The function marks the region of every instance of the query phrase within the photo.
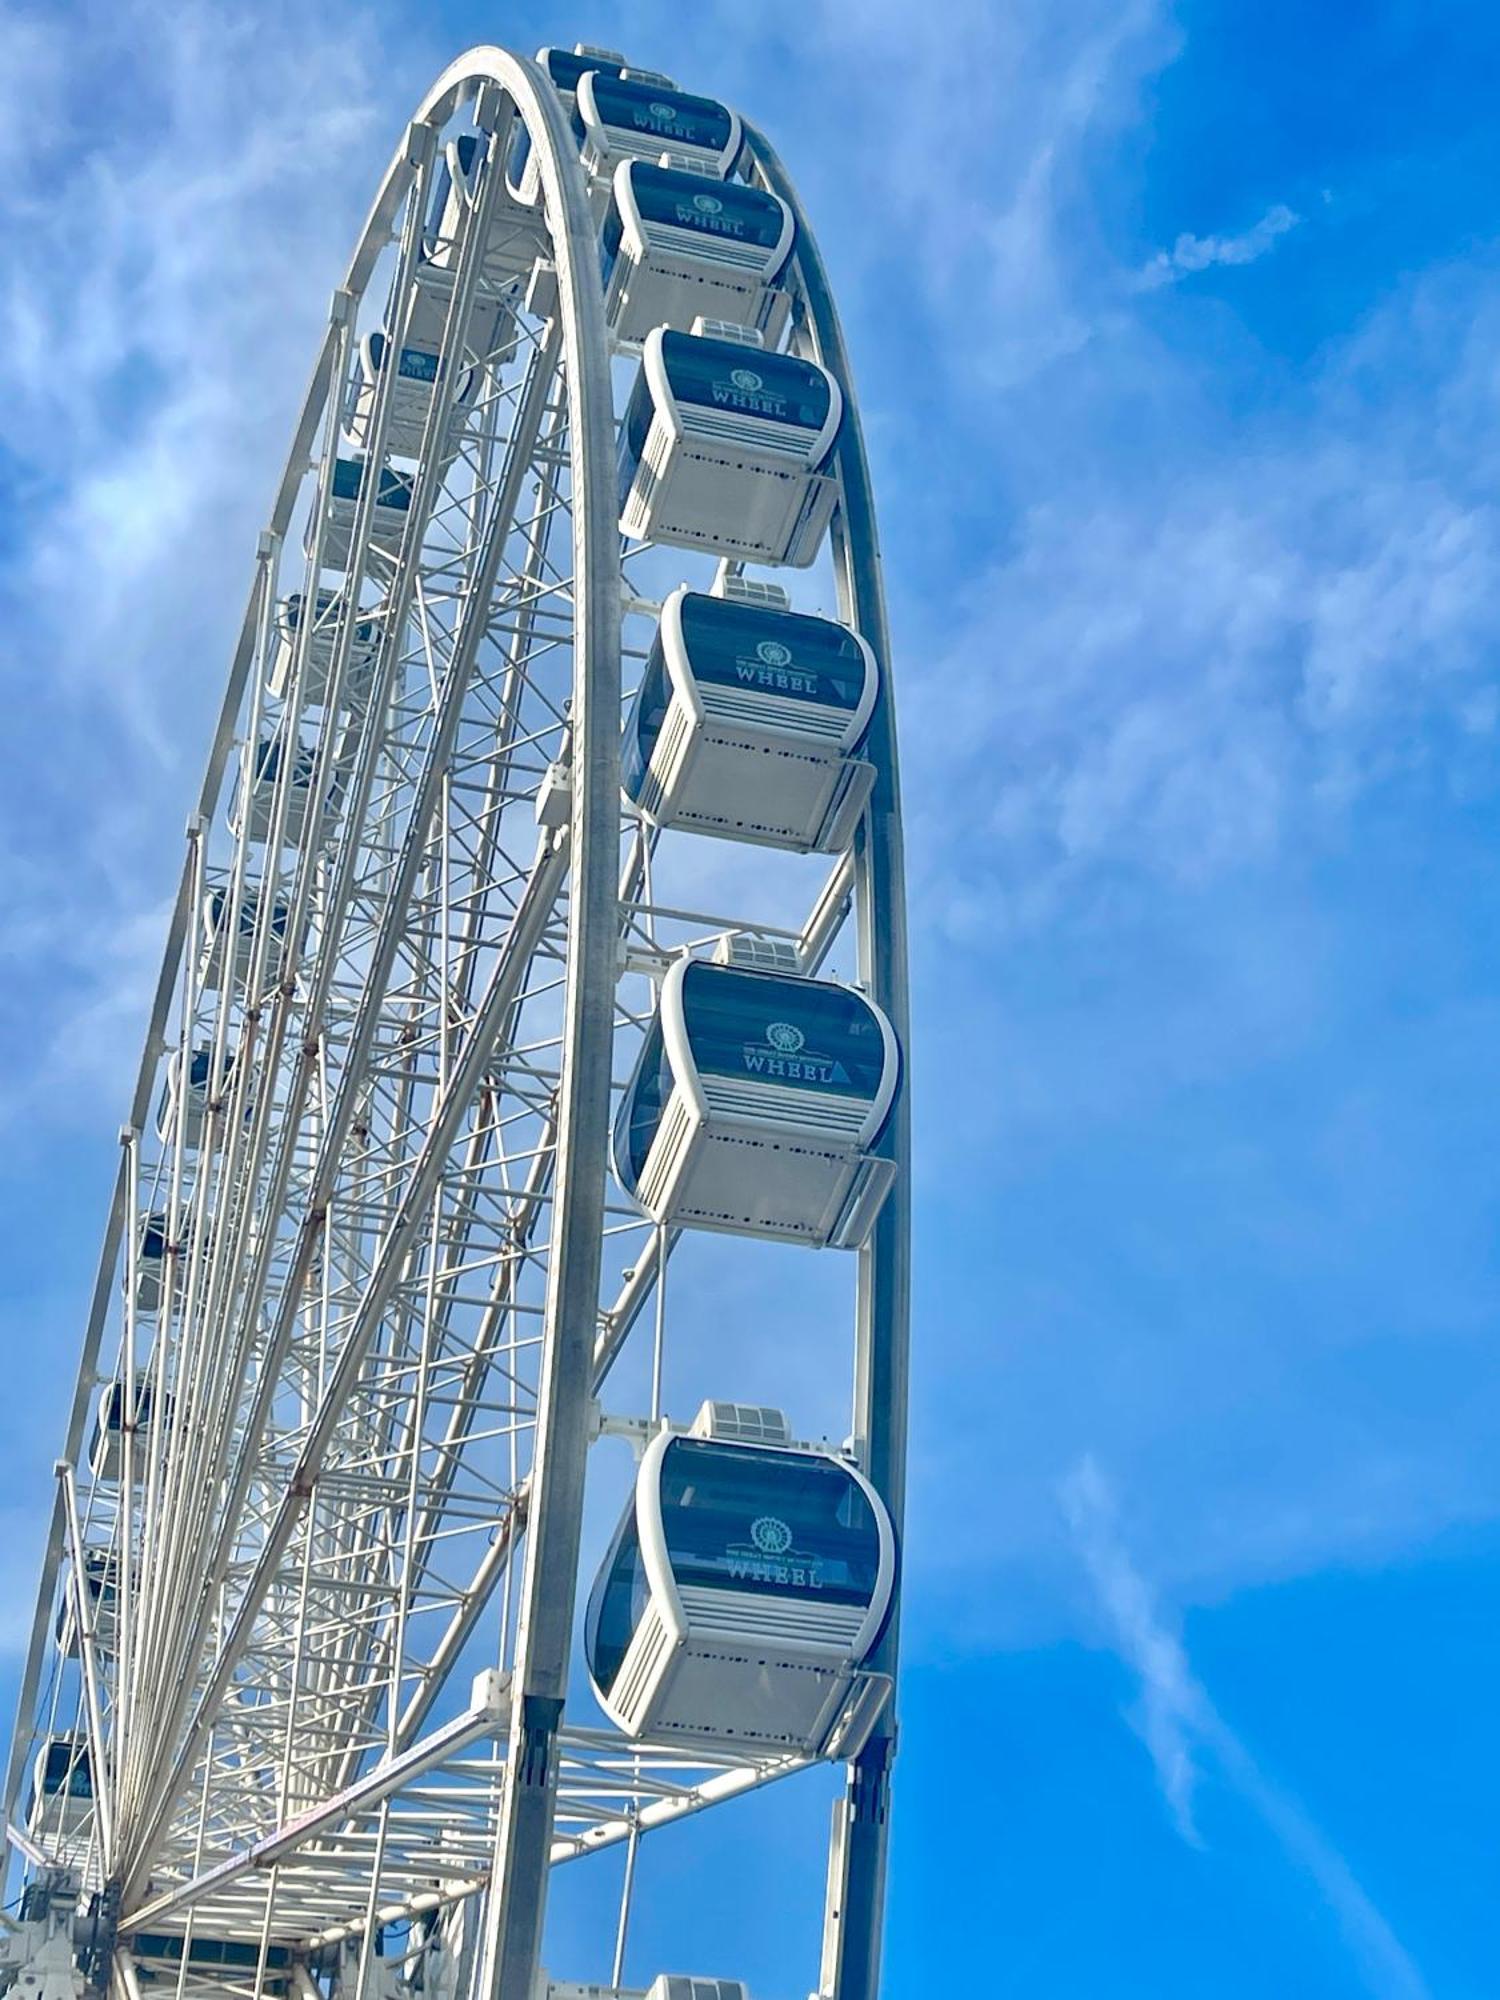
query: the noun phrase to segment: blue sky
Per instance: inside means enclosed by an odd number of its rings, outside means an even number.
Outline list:
[[[918,1271],[905,1725],[890,1913],[889,1994],[1046,1993],[1048,2000],[1493,1999],[1497,1630],[1496,1097],[1500,1076],[1500,692],[1495,673],[1500,290],[1493,93],[1500,15],[1474,4],[1040,0],[895,4],[524,7],[122,4],[12,8],[0,21],[0,196],[14,249],[0,283],[11,380],[0,414],[10,751],[0,810],[0,1124],[9,1241],[0,1324],[13,1378],[0,1429],[0,1663],[13,1671],[112,1158],[177,854],[267,501],[331,285],[403,118],[441,64],[471,41],[603,40],[742,105],[774,135],[819,223],[854,352],[882,510],[906,758],[917,1017]],[[772,1798],[719,1814],[710,1839],[663,1835],[638,1972],[732,1938],[759,2000],[798,2000],[812,1982],[818,1884]],[[583,1871],[559,1888],[559,1924],[587,1921]]]

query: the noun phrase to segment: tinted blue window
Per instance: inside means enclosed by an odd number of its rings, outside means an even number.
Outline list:
[[[432,196],[424,238],[424,250],[429,254],[436,248],[440,238],[442,219],[453,184],[453,172],[446,147],[434,175]],[[466,177],[472,172],[479,148],[479,141],[473,134],[460,136],[454,143],[459,161],[460,172]]]
[[[402,347],[398,375],[402,379],[431,383],[436,381],[438,366],[438,356],[436,352],[414,347]],[[370,335],[370,357],[372,366],[377,373],[383,367],[387,344],[386,336],[381,331]]]
[[[601,237],[601,271],[603,283],[607,287],[617,260],[623,233],[617,205],[612,197],[605,219]]]
[[[646,1607],[649,1594],[636,1525],[635,1507],[632,1501],[591,1591],[586,1617],[586,1644],[590,1670],[597,1685],[607,1693],[611,1689]]]
[[[116,1597],[119,1572],[118,1560],[113,1554],[95,1549],[86,1549],[84,1561],[84,1580],[91,1596],[96,1600],[102,1597],[109,1599]]]
[[[693,230],[710,237],[730,238],[773,249],[781,239],[785,213],[780,203],[772,194],[740,183],[716,182],[708,186],[701,175],[665,168],[643,161],[634,161],[628,170],[642,220]]]
[[[513,128],[513,137],[507,162],[507,174],[512,187],[519,187],[531,152],[530,134],[523,120],[517,116]]]
[[[88,1799],[93,1797],[88,1751],[86,1744],[68,1739],[53,1739],[48,1746],[43,1774],[43,1792],[50,1796],[65,1794],[70,1797]]]
[[[411,506],[412,482],[408,476],[388,467],[381,467],[377,491],[377,504],[405,511]],[[341,458],[336,459],[331,488],[334,497],[346,500],[357,500],[362,486],[365,460]]]
[[[679,401],[762,417],[819,431],[830,416],[831,399],[829,381],[820,368],[791,356],[748,348],[737,343],[669,331],[663,334],[662,351],[668,383]]]
[[[124,1402],[124,1384],[117,1379],[110,1383],[101,1406],[100,1424],[111,1433],[120,1431],[123,1424]],[[155,1401],[151,1383],[143,1381],[137,1383],[136,1406],[136,1421],[139,1429],[149,1428],[154,1413]],[[166,1406],[170,1415],[171,1400],[168,1396]]]
[[[254,761],[255,780],[268,784],[275,782],[282,768],[282,745],[280,737],[261,740],[257,746]],[[291,770],[291,784],[305,789],[311,785],[316,762],[316,752],[311,746],[299,743],[296,748]]]
[[[674,145],[720,151],[729,144],[733,128],[731,116],[724,106],[713,100],[602,74],[596,77],[593,93],[596,112],[604,126],[661,140],[663,150],[671,150]],[[574,109],[574,132],[582,139],[585,129],[581,115]]]
[[[618,465],[618,486],[620,503],[623,507],[639,464],[655,411],[655,405],[643,366],[636,379],[620,434]]]
[[[649,1030],[633,1076],[625,1092],[617,1114],[614,1143],[616,1167],[621,1179],[634,1191],[660,1122],[662,1107],[672,1087],[672,1077],[659,1020]]]
[[[623,66],[601,58],[585,56],[559,49],[548,49],[543,58],[543,65],[551,81],[560,92],[573,92],[582,76],[588,73],[615,78],[622,76]]]
[[[314,625],[315,629],[331,637],[341,601],[337,593],[321,589],[316,595]],[[289,595],[282,603],[280,616],[283,628],[293,636],[300,629],[304,599],[302,593],[296,592]],[[355,622],[354,637],[362,644],[371,643],[375,637],[375,621],[369,618],[360,618]]]
[[[683,597],[681,612],[683,641],[692,672],[697,682],[742,687],[853,711],[864,695],[866,660],[852,633],[832,621],[801,614],[764,610],[696,592]]]
[[[302,593],[296,592],[288,596],[281,608],[281,619],[285,629],[293,634],[300,630],[304,600]],[[316,601],[315,623],[321,622],[330,611],[334,600],[332,593],[319,591]]]
[[[213,1048],[208,1045],[201,1045],[193,1051],[189,1075],[190,1084],[193,1089],[199,1090],[208,1088],[213,1062]],[[232,1074],[235,1057],[233,1051],[226,1051],[219,1066],[220,1080],[227,1080]]]
[[[874,1597],[879,1567],[879,1533],[873,1507],[849,1472],[831,1459],[678,1437],[667,1446],[661,1473],[662,1518],[669,1560],[678,1587],[709,1588],[851,1605],[868,1605]]]
[[[654,645],[628,719],[622,750],[622,786],[628,796],[638,800],[645,775],[670,703],[671,689],[659,636]]]
[[[873,1099],[880,1089],[885,1059],[883,1036],[875,1015],[856,993],[832,985],[696,962],[685,973],[683,995],[688,1040],[699,1072]]]
[[[166,1215],[152,1212],[143,1218],[138,1241],[139,1256],[150,1260],[159,1261],[167,1254]]]
[[[251,890],[242,898],[239,909],[238,932],[241,937],[248,937],[254,933],[258,909],[258,895]],[[227,890],[217,887],[209,892],[210,931],[217,933],[221,926],[227,900]],[[279,939],[285,936],[288,913],[287,904],[278,901],[272,908],[271,929],[273,937]]]

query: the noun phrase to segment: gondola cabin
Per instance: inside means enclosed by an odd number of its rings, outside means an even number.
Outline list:
[[[335,461],[327,502],[327,519],[321,554],[323,567],[342,570],[349,565],[360,498],[368,460],[339,456]],[[399,553],[409,520],[414,482],[408,474],[384,465],[379,469],[375,502],[371,512],[369,539],[372,546],[392,556]],[[315,515],[308,522],[306,553],[314,554]]]
[[[577,42],[571,50],[545,46],[537,50],[535,59],[567,108],[571,110],[579,82],[584,74],[601,74],[614,79],[625,77],[627,67],[625,59],[619,52]]]
[[[775,346],[785,325],[791,297],[777,286],[792,253],[795,231],[791,210],[777,195],[739,182],[706,183],[702,175],[638,160],[622,160],[615,171],[601,238],[607,322],[620,339],[639,341],[660,324],[688,332],[698,317],[734,322],[761,331],[768,346]]]
[[[848,846],[874,780],[873,768],[857,755],[877,697],[878,677],[873,653],[861,636],[834,621],[688,590],[684,585],[669,595],[626,725],[621,768],[625,794],[657,825],[801,851],[841,851]]]
[[[82,1586],[92,1627],[95,1647],[101,1653],[112,1657],[117,1652],[119,1625],[119,1562],[115,1553],[97,1548],[88,1548],[84,1551]],[[83,1649],[77,1617],[72,1574],[65,1581],[55,1627],[59,1647],[65,1657],[77,1657]]]
[[[258,844],[268,843],[275,833],[279,792],[286,792],[279,837],[282,846],[299,846],[307,833],[319,755],[315,744],[294,742],[289,757],[280,734],[260,739],[253,749],[248,774],[243,766],[228,820],[232,832]],[[322,832],[325,840],[333,829],[335,793],[329,792],[329,810],[323,815]]]
[[[301,701],[305,709],[328,706],[336,648],[344,609],[343,594],[332,590],[318,590],[315,600],[315,612],[309,629],[303,638],[304,596],[296,591],[278,603],[274,616],[274,641],[268,685],[272,695],[283,702],[291,699],[300,640],[302,647]],[[341,685],[338,705],[341,710],[358,711],[366,707],[379,655],[381,628],[376,618],[357,613],[348,642],[347,664]]]
[[[385,446],[391,452],[410,458],[419,458],[437,391],[440,368],[440,340],[430,344],[410,342],[401,348],[391,391],[385,433]],[[370,444],[377,393],[391,349],[384,331],[373,331],[360,341],[357,374],[353,387],[346,428],[350,441],[362,450]],[[442,453],[449,457],[457,447],[457,437],[475,400],[479,375],[473,368],[462,369],[448,415]]]
[[[881,1631],[896,1576],[896,1549],[889,1515],[863,1473],[828,1450],[758,1444],[663,1430],[644,1452],[632,1495],[591,1594],[586,1619],[586,1659],[596,1695],[611,1719],[630,1737],[683,1745],[820,1754],[842,1721],[857,1691],[856,1676]]]
[[[230,911],[228,887],[217,884],[206,890],[201,907],[201,947],[199,979],[204,990],[222,988],[227,974],[234,986],[243,988],[251,978],[261,911],[260,891],[254,886],[245,887],[236,910]],[[269,939],[265,962],[266,983],[275,980],[289,925],[289,906],[277,899],[269,912]]]
[[[511,153],[514,173],[495,190],[489,209],[484,253],[465,332],[465,346],[473,360],[499,362],[514,353],[517,335],[514,307],[548,241],[536,199],[539,186],[528,184],[523,196],[521,170],[527,146],[524,126],[518,118]],[[428,222],[415,275],[417,288],[407,335],[409,339],[438,347],[444,338],[465,227],[476,208],[485,182],[487,141],[477,134],[464,134],[448,142],[436,169]]]
[[[77,1838],[91,1827],[94,1814],[94,1796],[89,1747],[83,1734],[61,1734],[48,1737],[35,1758],[26,1815],[27,1832],[49,1851],[59,1842]]]
[[[895,1036],[882,1012],[860,994],[830,982],[685,958],[674,963],[663,982],[658,1009],[619,1107],[614,1132],[614,1167],[622,1186],[656,1222],[827,1246],[854,1247],[866,1237],[893,1178],[893,1164],[873,1153],[897,1089],[900,1061]]]
[[[226,1050],[217,1066],[217,1086],[212,1087],[215,1076],[214,1047],[201,1043],[189,1052],[179,1049],[169,1059],[164,1087],[159,1101],[156,1126],[157,1135],[164,1145],[172,1144],[180,1130],[184,1145],[191,1147],[200,1143],[211,1097],[224,1095],[233,1076],[234,1052]]]
[[[101,1394],[90,1444],[89,1463],[96,1479],[116,1483],[122,1476],[126,1400],[124,1383],[116,1378],[106,1384]],[[136,1386],[134,1433],[137,1451],[135,1470],[140,1475],[144,1470],[144,1454],[151,1449],[159,1418],[171,1423],[174,1398],[169,1393],[158,1390],[149,1379],[138,1379]]]
[[[169,1243],[167,1215],[159,1210],[141,1215],[137,1233],[136,1247],[134,1304],[138,1314],[153,1314],[160,1310],[164,1290]]]
[[[445,343],[454,292],[462,230],[479,192],[484,151],[480,140],[472,133],[448,142],[438,166],[421,257],[417,260],[406,341],[417,346],[440,350]],[[500,188],[491,207],[485,256],[471,296],[463,336],[464,353],[472,363],[497,366],[514,356],[518,338],[514,307],[545,243],[539,211],[522,206],[508,186]]]
[[[816,363],[730,339],[659,328],[647,336],[619,438],[620,529],[630,538],[710,551],[730,558],[803,567],[815,560],[832,512],[837,486],[829,471],[842,414],[841,392],[830,374]]]
[[[740,152],[743,134],[739,115],[717,101],[669,89],[660,83],[585,72],[577,81],[572,120],[584,168],[607,184],[620,160],[638,158],[682,167],[719,180],[732,170]]]

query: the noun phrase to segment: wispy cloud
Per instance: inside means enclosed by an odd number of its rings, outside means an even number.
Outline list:
[[[1118,1543],[1111,1495],[1093,1458],[1085,1458],[1074,1468],[1063,1488],[1063,1507],[1120,1651],[1139,1676],[1141,1708],[1136,1719],[1180,1835],[1192,1844],[1202,1845],[1194,1817],[1193,1794],[1198,1775],[1193,1756],[1194,1743],[1202,1740],[1212,1718],[1205,1695],[1192,1676],[1179,1637],[1165,1626],[1150,1588]]]
[[[314,4],[90,3],[71,14],[12,16],[0,31],[0,107],[22,97],[0,128],[27,133],[0,186],[0,214],[11,249],[0,285],[0,326],[13,386],[0,411],[0,449],[20,526],[1,567],[11,645],[44,667],[13,720],[12,754],[27,776],[0,799],[0,851],[10,857],[0,956],[18,969],[0,1006],[0,1033],[35,1016],[35,992],[44,988],[52,1031],[44,1059],[0,1085],[0,1118],[47,1093],[55,1110],[96,1104],[97,1085],[127,1068],[160,935],[159,902],[176,876],[182,823],[248,583],[256,530],[265,515],[326,301],[404,114],[431,72],[424,56],[401,78],[402,37],[379,28],[379,15]]]
[[[1170,249],[1158,252],[1139,273],[1137,282],[1141,289],[1154,289],[1216,266],[1236,267],[1251,264],[1272,251],[1279,240],[1302,223],[1303,218],[1288,206],[1279,202],[1268,209],[1254,225],[1238,234],[1200,236],[1185,232],[1179,235]]]
[[[26,60],[40,77],[60,75],[48,132],[0,197],[13,246],[0,299],[0,323],[15,390],[0,414],[0,438],[32,488],[27,535],[12,568],[31,618],[50,626],[52,664],[162,755],[170,678],[164,663],[226,619],[227,582],[246,576],[255,514],[264,507],[322,306],[389,138],[375,120],[383,91],[359,38],[312,10],[273,5],[254,15],[180,0],[155,8],[131,1],[29,33]],[[98,124],[89,111],[104,90],[137,113]]]
[[[1138,385],[1140,453],[1039,476],[996,557],[966,589],[934,666],[942,707],[913,709],[907,739],[919,776],[941,770],[945,833],[926,908],[962,932],[978,897],[1007,929],[1054,917],[1061,899],[1089,895],[1100,873],[1146,872],[1196,886],[1273,856],[1294,828],[1342,817],[1369,790],[1419,768],[1439,744],[1455,769],[1492,760],[1490,688],[1500,615],[1487,582],[1500,558],[1500,516],[1479,474],[1498,416],[1487,360],[1474,352],[1473,331],[1497,316],[1487,292],[1436,282],[1392,303],[1300,393],[1294,419],[1266,410],[1212,441],[1195,436],[1189,386],[1168,357],[1137,348],[1128,376]],[[1386,350],[1407,336],[1406,375],[1393,383]],[[972,839],[953,841],[954,813],[972,817]],[[1067,435],[1067,410],[1050,414],[1051,436]],[[977,779],[954,786],[955,759]]]
[[[1342,1855],[1295,1797],[1269,1779],[1241,1738],[1230,1728],[1193,1672],[1179,1634],[1168,1621],[1121,1535],[1114,1496],[1096,1461],[1086,1456],[1073,1469],[1061,1489],[1065,1513],[1117,1650],[1139,1678],[1139,1708],[1135,1723],[1151,1754],[1159,1782],[1181,1836],[1197,1847],[1205,1845],[1194,1815],[1194,1789],[1202,1768],[1213,1768],[1260,1818],[1291,1864],[1317,1885],[1370,1992],[1381,2000],[1430,2000],[1430,1990],[1421,1972]]]

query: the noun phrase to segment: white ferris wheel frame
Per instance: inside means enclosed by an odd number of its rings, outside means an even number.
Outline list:
[[[551,1862],[623,1841],[630,1867],[643,1832],[782,1774],[732,1765],[703,1777],[669,1768],[656,1792],[582,1831],[559,1832],[558,1775],[571,1756],[580,1770],[601,1768],[622,1748],[606,1731],[571,1731],[562,1741],[593,1396],[606,1369],[662,1276],[671,1241],[658,1231],[598,1331],[616,985],[620,960],[621,578],[611,348],[597,274],[597,234],[583,167],[560,99],[538,64],[486,45],[453,63],[424,99],[398,148],[334,301],[307,397],[259,550],[255,579],[196,812],[191,822],[149,1029],[128,1115],[54,1505],[6,1792],[10,1839],[32,1868],[50,1858],[21,1825],[21,1795],[35,1742],[60,1576],[80,1542],[80,1486],[99,1359],[122,1268],[128,1298],[138,1279],[135,1233],[142,1150],[204,885],[209,830],[257,663],[263,663],[273,579],[319,438],[332,439],[356,312],[378,260],[395,235],[404,281],[414,267],[439,136],[462,104],[500,159],[512,119],[524,122],[538,174],[556,302],[542,340],[564,381],[572,523],[572,749],[566,825],[552,835],[549,884],[567,875],[567,939],[562,1052],[552,1140],[550,1249],[527,1487],[490,1568],[504,1561],[525,1520],[509,1686],[489,1683],[461,1715],[421,1734],[488,1594],[478,1575],[432,1671],[393,1729],[389,1756],[344,1773],[347,1782],[195,1878],[159,1882],[151,1869],[166,1820],[218,1722],[228,1684],[316,1487],[340,1398],[354,1380],[515,1000],[526,944],[546,922],[516,915],[517,967],[510,984],[498,975],[479,1009],[449,1078],[429,1142],[416,1158],[333,1377],[276,1505],[238,1611],[220,1637],[220,1661],[184,1703],[145,1788],[156,1804],[134,1814],[132,1847],[114,1852],[121,1932],[200,1916],[209,1928],[231,1909],[238,1886],[295,1874],[295,1859],[330,1828],[375,1830],[368,1922],[329,1921],[316,1937],[326,1946],[360,1940],[362,1985],[375,1923],[413,1909],[376,1898],[381,1860],[395,1852],[389,1803],[404,1787],[442,1770],[471,1775],[475,1749],[490,1747],[482,1781],[490,1807],[485,1877],[461,1880],[452,1900],[483,1901],[472,1990],[489,2000],[532,2000]],[[801,303],[792,348],[828,368],[845,404],[834,464],[839,487],[830,540],[840,616],[874,650],[879,694],[863,753],[876,769],[872,794],[852,851],[839,858],[797,942],[815,968],[848,912],[858,939],[858,980],[893,1026],[904,1056],[902,1083],[880,1146],[896,1163],[895,1183],[866,1244],[858,1251],[851,1457],[886,1506],[899,1538],[904,1507],[909,1315],[909,1068],[903,861],[889,646],[871,484],[847,353],[824,265],[789,174],[763,135],[746,123],[744,172],[790,206],[798,228],[790,273]],[[892,1697],[852,1754],[829,1851],[820,2000],[877,2000],[896,1703]],[[453,324],[478,296],[489,202],[502,199],[504,173],[491,172],[454,277]],[[105,1743],[96,1639],[81,1584],[74,1590],[89,1741]],[[439,711],[433,750],[417,788],[410,823],[421,831],[440,782],[442,730],[458,731],[462,697]],[[898,1598],[867,1667],[894,1685],[899,1629]],[[316,1266],[316,1201],[294,1255],[286,1296]],[[438,491],[442,454],[431,448],[416,473],[415,513]],[[515,421],[540,427],[547,386],[540,362]],[[391,366],[376,387],[369,456],[373,464],[387,419]],[[460,372],[450,367],[425,437],[430,448],[446,420]],[[124,2000],[140,2000],[128,1952],[116,1954],[114,1982]],[[377,481],[366,481],[352,535],[369,537]],[[329,672],[347,673],[355,619],[346,616]],[[257,1133],[271,1113],[236,1096],[231,1111]],[[401,940],[387,935],[372,945],[371,986]],[[260,923],[253,963],[268,966],[279,942]],[[307,892],[299,888],[285,925],[294,950]],[[325,441],[318,502],[325,518],[332,445]],[[114,1803],[101,1781],[98,1815],[105,1840]],[[228,906],[244,883],[242,841]],[[205,1575],[203,1619],[221,1578]],[[457,650],[480,641],[460,625]]]

